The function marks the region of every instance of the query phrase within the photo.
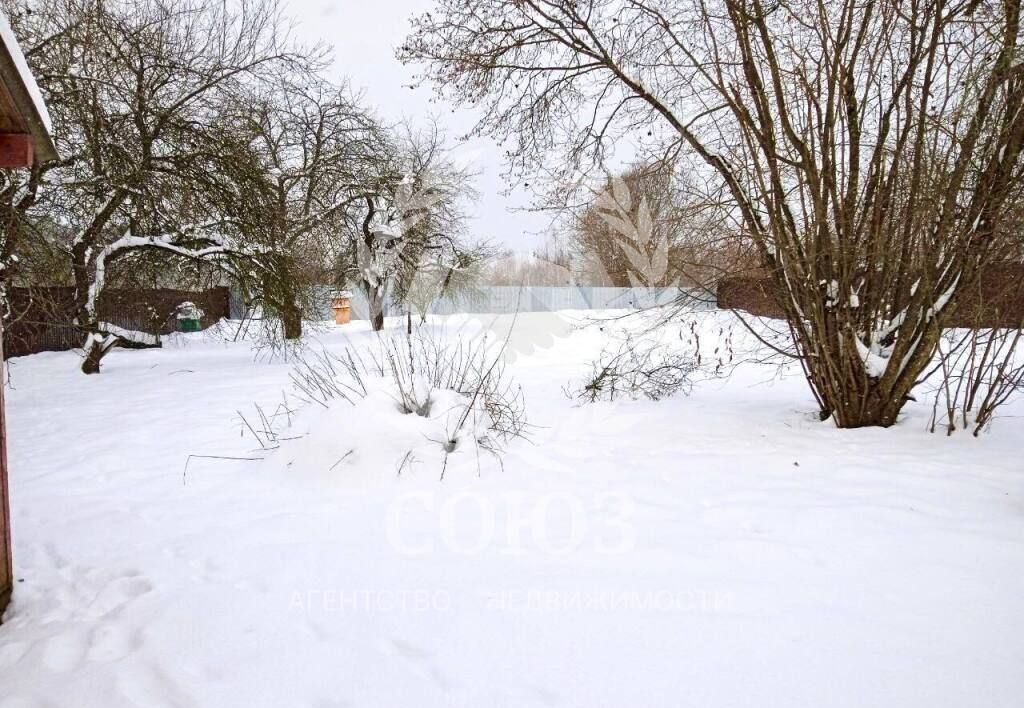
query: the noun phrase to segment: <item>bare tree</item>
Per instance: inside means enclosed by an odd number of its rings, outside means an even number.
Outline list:
[[[576,259],[603,275],[604,284],[620,287],[655,287],[678,286],[713,294],[718,279],[743,267],[744,244],[726,221],[720,204],[707,200],[671,162],[636,163],[620,175],[606,178],[601,189],[572,216],[571,233]]]
[[[755,244],[761,263],[776,283],[807,379],[823,413],[841,427],[892,424],[935,352],[946,314],[987,264],[1001,255],[1007,204],[1021,195],[1024,130],[1024,63],[1020,62],[1020,0],[889,0],[885,2],[790,0],[441,0],[433,11],[418,18],[399,56],[427,65],[425,76],[458,102],[479,106],[483,116],[478,129],[508,142],[512,171],[554,164],[546,176],[569,183],[581,166],[602,163],[618,139],[632,135],[650,154],[690,159],[712,195],[721,195],[736,229]]]
[[[395,290],[396,299],[406,306],[408,329],[411,333],[413,311],[417,313],[421,323],[425,321],[432,305],[442,297],[457,301],[471,295],[482,282],[488,265],[495,256],[495,249],[487,242],[465,242],[460,238],[442,240],[438,249],[424,249],[418,263],[404,263]]]
[[[476,196],[472,186],[473,173],[452,161],[443,134],[435,125],[420,132],[403,125],[378,146],[373,167],[362,189],[359,208],[348,209],[340,242],[350,250],[345,263],[349,270],[341,275],[344,280],[355,282],[368,298],[372,326],[377,331],[383,329],[387,305],[393,298],[401,299],[401,290],[407,290],[425,262],[432,260],[448,265],[451,273],[470,252],[462,243],[466,228],[464,202]]]
[[[242,95],[233,104],[229,119],[234,131],[249,138],[260,163],[251,175],[251,188],[264,197],[253,212],[241,218],[247,243],[260,246],[262,267],[253,276],[239,278],[266,312],[280,316],[284,339],[296,339],[301,336],[304,304],[318,293],[312,286],[327,283],[336,254],[330,247],[344,226],[345,213],[363,200],[363,192],[377,162],[376,149],[383,139],[380,124],[362,108],[346,87],[335,87],[316,77],[287,75],[258,87],[258,96]]]
[[[678,278],[678,273],[670,273],[669,262],[671,243],[676,235],[676,198],[672,188],[673,173],[669,166],[657,165],[636,165],[618,177],[606,179],[604,188],[574,221],[574,245],[581,256],[601,262],[612,285],[619,287],[646,286],[652,287],[667,285]]]
[[[517,287],[524,286],[571,286],[576,282],[574,257],[568,248],[553,238],[528,253],[518,253],[508,248],[487,264],[482,281],[491,286]]]

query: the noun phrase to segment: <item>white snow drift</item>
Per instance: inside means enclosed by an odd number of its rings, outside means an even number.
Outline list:
[[[469,706],[1018,706],[1024,690],[1024,471],[1020,462],[1021,406],[1011,407],[981,439],[926,434],[929,402],[912,403],[896,428],[840,431],[820,421],[799,373],[742,364],[732,378],[697,381],[689,397],[576,405],[561,389],[584,375],[610,336],[610,324],[544,340],[508,368],[522,385],[532,427],[529,440],[511,440],[502,461],[465,452],[440,483],[435,443],[446,419],[399,414],[384,388],[350,404],[294,412],[292,439],[268,456],[244,429],[238,413],[293,401],[289,363],[256,363],[248,346],[188,334],[161,350],[114,351],[100,376],[80,376],[73,352],[12,359],[9,422],[17,590],[0,635],[0,707]],[[355,324],[319,335],[328,352],[371,343],[373,335]],[[711,313],[699,326],[709,341],[729,317]],[[395,460],[411,448],[418,460],[398,475]],[[543,328],[544,316],[523,315],[518,326]],[[459,332],[466,319],[452,317],[436,331]]]

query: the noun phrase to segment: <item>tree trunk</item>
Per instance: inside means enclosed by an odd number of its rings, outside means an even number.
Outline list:
[[[86,374],[100,374],[100,362],[106,352],[96,339],[98,323],[88,307],[89,288],[91,283],[91,276],[89,272],[89,241],[83,238],[78,240],[74,245],[71,252],[72,270],[75,288],[74,298],[75,312],[75,322],[80,328],[84,341],[85,356],[82,362],[81,371]]]
[[[93,346],[89,351],[83,360],[81,368],[82,372],[86,374],[96,374],[100,373],[100,363],[103,355],[100,346]]]
[[[302,334],[302,321],[301,312],[297,306],[291,304],[283,310],[281,314],[284,336],[285,340],[297,340],[301,338]]]
[[[113,348],[113,343],[106,345],[95,338],[101,336],[93,330],[88,332],[86,335],[85,355],[82,362],[81,369],[84,374],[96,374],[100,373],[101,367],[101,361],[106,354]]]
[[[832,317],[826,317],[824,322],[812,326],[813,350],[804,352],[804,362],[808,380],[822,407],[822,420],[832,417],[839,428],[853,428],[873,426],[889,427],[895,424],[903,407],[911,397],[911,391],[936,350],[941,329],[935,325],[926,328],[906,354],[890,359],[881,375],[872,375],[850,338],[843,338],[837,333],[853,329],[851,323]]]
[[[878,382],[870,379],[868,386],[862,390],[847,388],[840,390],[836,396],[831,397],[832,415],[838,428],[881,427],[889,427],[896,423],[900,412],[908,399],[905,395],[894,396],[894,392],[882,389]]]
[[[90,374],[99,373],[102,359],[115,347],[121,347],[127,349],[143,349],[158,348],[162,346],[159,337],[142,332],[132,332],[122,335],[115,335],[97,331],[99,328],[97,323],[93,323],[85,335],[84,356],[81,368],[83,373]],[[137,335],[144,335],[138,339]]]
[[[363,289],[366,294],[369,311],[369,316],[372,326],[373,331],[382,331],[384,328],[386,293],[385,287],[378,287],[364,281]]]

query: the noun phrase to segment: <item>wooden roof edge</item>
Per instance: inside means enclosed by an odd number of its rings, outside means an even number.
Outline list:
[[[42,99],[34,79],[27,70],[23,57],[5,16],[0,10],[0,30],[5,30],[0,33],[0,77],[14,102],[16,108],[25,122],[33,138],[35,161],[42,162],[55,159],[59,157],[48,123],[48,118],[44,115],[45,107],[41,105]],[[9,46],[10,41],[15,43],[14,47]]]

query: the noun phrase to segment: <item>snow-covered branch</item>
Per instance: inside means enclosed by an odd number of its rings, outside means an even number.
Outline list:
[[[133,250],[146,249],[157,249],[195,260],[214,260],[224,256],[241,255],[256,256],[259,252],[253,249],[238,246],[231,238],[215,235],[204,235],[203,240],[212,244],[201,248],[193,248],[179,242],[198,227],[193,227],[173,234],[158,236],[138,236],[127,233],[101,250],[97,255],[94,262],[94,276],[89,288],[85,306],[91,319],[95,320],[97,300],[106,283],[106,269],[108,260]]]

